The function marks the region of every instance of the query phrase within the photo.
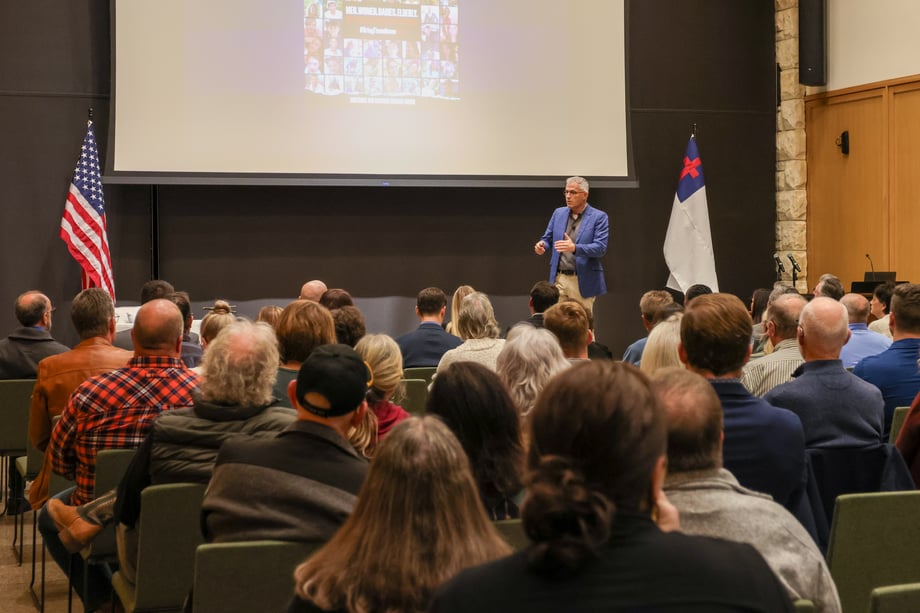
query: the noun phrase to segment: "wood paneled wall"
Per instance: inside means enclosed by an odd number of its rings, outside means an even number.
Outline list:
[[[920,226],[919,193],[916,172],[920,165],[920,76],[916,76],[811,96],[806,99],[806,123],[808,178],[808,234],[809,287],[813,287],[820,275],[826,272],[837,274],[848,288],[851,281],[861,280],[869,265],[865,255],[870,253],[876,270],[897,270],[899,280],[920,281],[920,260],[913,245]],[[836,142],[843,131],[849,131],[850,153],[845,156]]]

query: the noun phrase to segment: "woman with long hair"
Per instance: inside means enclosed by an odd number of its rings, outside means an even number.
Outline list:
[[[498,534],[476,500],[476,488],[463,449],[448,428],[434,417],[407,419],[396,426],[381,446],[359,494],[353,513],[327,544],[297,568],[295,575],[296,594],[289,608],[289,613],[313,611],[341,611],[352,613],[426,611],[438,586],[464,568],[492,560],[507,554],[511,549]]]
[[[520,420],[517,410],[502,382],[494,372],[475,362],[456,362],[434,378],[424,412],[440,417],[458,438],[470,462],[484,508],[493,520],[519,517],[517,498],[522,488],[523,451],[521,443]]]
[[[455,336],[460,337],[456,323],[461,304],[464,298],[476,291],[471,285],[462,285],[457,287],[452,297],[450,315],[450,321],[446,324],[445,329],[447,332]]]
[[[640,369],[649,376],[658,370],[670,367],[683,367],[678,351],[678,346],[680,342],[680,322],[682,318],[682,313],[676,312],[667,319],[657,324],[650,332],[642,355]]]
[[[494,315],[493,307],[487,295],[481,292],[474,292],[464,298],[456,315],[456,326],[454,334],[459,335],[464,341],[461,345],[445,352],[438,364],[437,371],[439,373],[452,363],[460,361],[473,361],[484,365],[494,371],[496,367],[497,358],[506,340],[499,338],[500,330]]]
[[[432,612],[583,611],[793,611],[783,588],[761,556],[749,545],[662,531],[656,521],[671,529],[678,527],[677,512],[661,493],[666,470],[667,435],[664,412],[652,394],[647,377],[634,366],[620,362],[596,361],[577,364],[554,378],[544,389],[531,415],[531,444],[528,455],[527,494],[522,511],[523,526],[532,544],[528,549],[501,560],[462,572],[438,593],[432,606]]]
[[[408,411],[390,401],[400,391],[403,372],[403,363],[400,348],[392,338],[384,334],[367,334],[357,342],[355,349],[370,367],[373,373],[373,383],[368,393],[368,407],[376,417],[378,428],[377,432],[379,441],[399,422],[409,417]]]

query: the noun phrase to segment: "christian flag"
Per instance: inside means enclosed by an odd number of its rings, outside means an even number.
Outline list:
[[[715,292],[719,291],[714,259],[703,170],[695,139],[691,135],[680,175],[663,249],[665,259],[670,271],[667,287],[684,292],[693,284],[705,284]]]
[[[102,181],[100,172],[97,145],[92,121],[89,121],[81,152],[68,193],[61,225],[60,236],[68,246],[69,251],[82,268],[82,288],[99,287],[105,289],[115,301],[114,281],[107,234]]]

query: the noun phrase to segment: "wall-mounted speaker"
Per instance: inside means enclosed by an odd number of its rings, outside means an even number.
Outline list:
[[[826,0],[799,0],[799,82],[804,85],[815,86],[822,86],[827,84],[826,33]]]

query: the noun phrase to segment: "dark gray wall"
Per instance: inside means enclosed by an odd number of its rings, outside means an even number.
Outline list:
[[[590,202],[610,215],[613,235],[605,262],[610,293],[595,306],[600,338],[618,352],[642,333],[636,305],[643,291],[663,286],[668,274],[661,250],[690,124],[695,123],[705,171],[718,273],[723,290],[747,297],[754,288],[771,284],[774,236],[775,108],[774,15],[773,0],[628,0],[630,96],[633,152],[640,188],[592,190]],[[221,296],[240,300],[293,295],[304,280],[318,276],[361,297],[413,296],[420,287],[435,284],[448,291],[465,282],[496,296],[525,295],[534,281],[546,276],[547,260],[532,255],[531,247],[544,228],[551,210],[562,202],[559,189],[159,187],[160,274],[202,301]],[[5,201],[0,211],[4,273],[0,279],[0,331],[13,326],[12,301],[23,289],[42,288],[61,306],[79,290],[79,271],[57,234],[65,194],[82,138],[87,106],[95,106],[99,143],[106,143],[109,100],[108,6],[102,2],[79,0],[62,4],[43,1],[0,5],[0,108],[7,138],[0,154]],[[108,185],[106,191],[109,230],[119,297],[133,300],[150,273],[150,191],[147,187]],[[74,340],[62,308],[55,333],[67,343]],[[582,138],[591,138],[591,126],[562,116]]]

